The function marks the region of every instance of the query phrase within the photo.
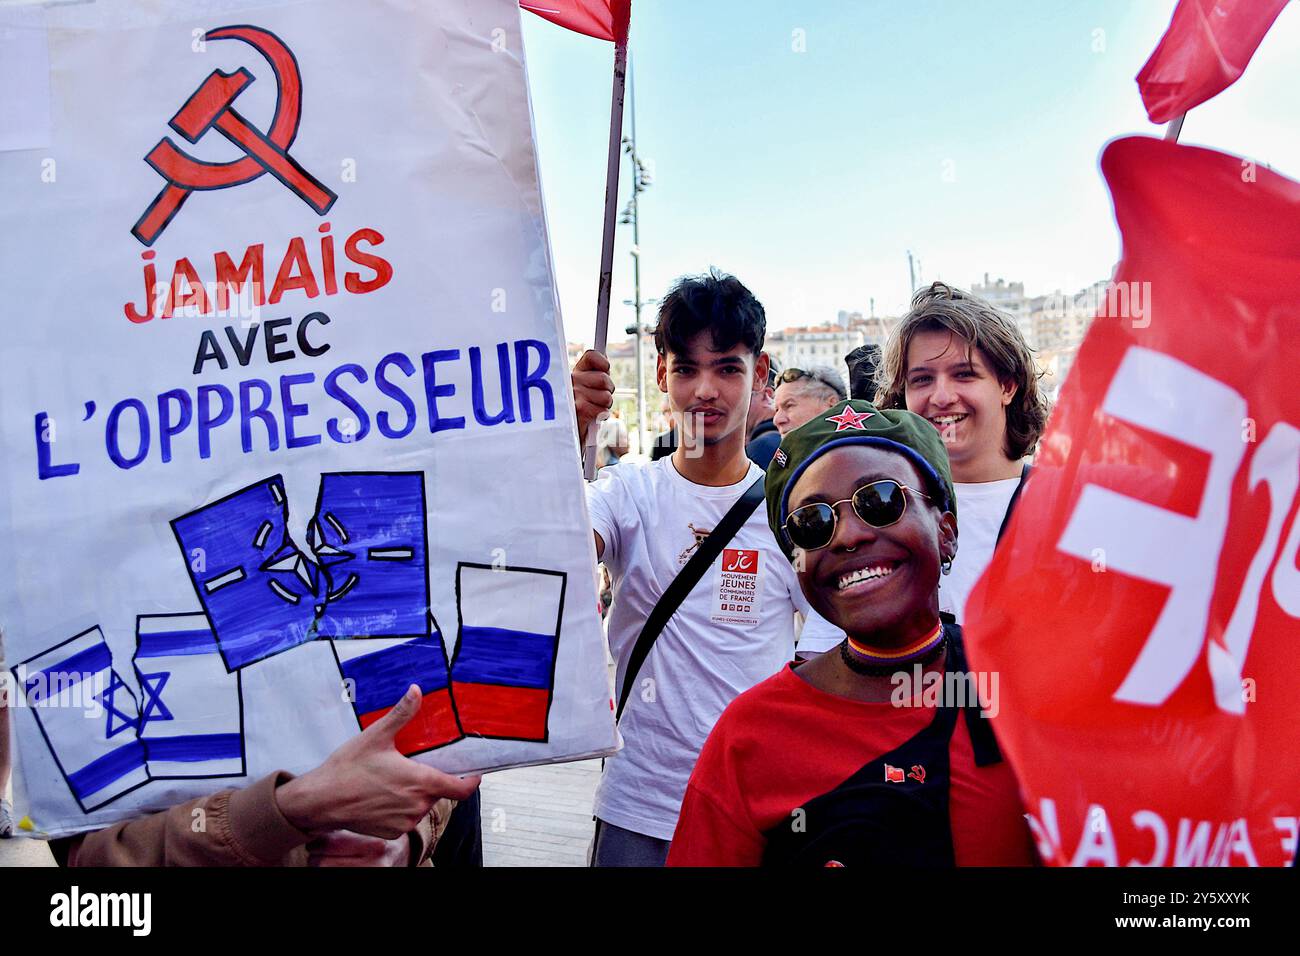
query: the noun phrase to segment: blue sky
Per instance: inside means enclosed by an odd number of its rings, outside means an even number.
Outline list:
[[[655,184],[641,199],[642,296],[659,297],[674,277],[714,265],[738,275],[764,302],[772,328],[832,321],[840,308],[897,315],[908,299],[907,249],[920,259],[922,277],[968,286],[986,273],[1025,282],[1028,293],[1074,290],[1109,275],[1120,245],[1097,161],[1103,145],[1116,135],[1162,133],[1147,121],[1133,79],[1169,22],[1174,0],[822,0],[800,4],[769,0],[633,0],[632,47],[640,153],[653,161]],[[593,332],[613,46],[523,15],[540,162],[567,338],[589,343]],[[1296,178],[1300,172],[1300,8],[1292,3],[1280,16],[1241,82],[1189,115],[1181,141],[1247,156]],[[631,227],[620,227],[616,251],[611,341],[631,322]],[[625,163],[621,195],[630,187]]]

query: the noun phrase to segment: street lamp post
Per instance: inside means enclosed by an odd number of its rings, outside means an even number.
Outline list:
[[[652,178],[636,149],[636,118],[634,73],[629,63],[630,135],[623,138],[624,150],[630,161],[633,177],[633,194],[623,212],[620,223],[631,224],[633,231],[633,244],[630,253],[633,259],[634,289],[633,303],[635,315],[634,326],[628,330],[635,338],[638,449],[642,454],[646,454],[646,413],[644,395],[644,381],[642,301],[640,285],[641,253],[639,242],[639,195],[652,185]]]

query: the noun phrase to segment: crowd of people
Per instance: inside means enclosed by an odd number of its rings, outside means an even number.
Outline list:
[[[611,416],[614,387],[604,355],[586,351],[571,371],[578,435],[604,420],[604,466],[586,491],[595,549],[608,581],[607,622],[623,748],[606,761],[595,798],[592,866],[849,865],[1017,865],[1034,861],[1015,778],[978,703],[899,701],[895,674],[915,668],[947,676],[967,673],[960,623],[970,589],[988,562],[1023,486],[1047,413],[1030,352],[1014,323],[983,300],[937,282],[920,292],[882,351],[867,347],[848,356],[851,386],[831,367],[777,369],[764,348],[766,318],[762,305],[736,277],[715,272],[680,279],[661,302],[655,334],[657,379],[674,426],[649,461],[628,461],[626,426]],[[418,865],[445,860],[445,865],[482,865],[477,779],[442,774],[398,754],[392,739],[420,705],[414,686],[394,709],[306,775],[273,774],[242,790],[228,790],[56,844],[56,857],[71,865]],[[2,735],[0,774],[8,774],[7,734]],[[0,808],[0,837],[10,828],[7,804]]]
[[[924,706],[897,697],[899,671],[965,675],[967,667],[960,624],[969,590],[988,562],[1024,481],[1047,415],[1030,352],[1013,321],[982,300],[938,282],[919,292],[881,354],[865,348],[848,357],[855,395],[830,368],[775,370],[764,349],[765,313],[738,278],[716,273],[680,280],[662,302],[655,336],[658,386],[667,396],[675,429],[673,452],[646,463],[621,462],[587,488],[596,548],[613,584],[608,643],[616,662],[624,749],[608,760],[597,793],[592,865],[1020,865],[1034,862],[1015,777],[978,702]],[[752,557],[753,616],[719,614],[730,566],[721,564],[686,580],[690,553],[709,548]],[[603,355],[587,351],[572,371],[580,434],[613,405],[613,387]]]

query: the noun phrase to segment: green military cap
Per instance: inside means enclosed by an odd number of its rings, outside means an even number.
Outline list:
[[[784,436],[767,470],[765,489],[769,523],[784,553],[792,558],[793,549],[782,527],[787,517],[789,496],[798,478],[811,463],[827,451],[850,445],[871,445],[897,452],[911,461],[938,496],[936,500],[942,511],[957,513],[948,455],[937,429],[925,419],[909,411],[898,409],[879,409],[865,400],[848,400],[837,404]]]

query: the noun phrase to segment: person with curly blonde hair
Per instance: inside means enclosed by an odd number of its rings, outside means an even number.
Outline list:
[[[1013,320],[982,299],[938,281],[914,294],[910,310],[890,334],[876,378],[878,406],[910,410],[928,420],[939,432],[949,456],[959,509],[962,514],[960,552],[940,584],[940,608],[962,622],[968,594],[990,561],[1030,470],[1025,459],[1033,453],[1047,421],[1048,405],[1038,386],[1039,374],[1030,349]]]

